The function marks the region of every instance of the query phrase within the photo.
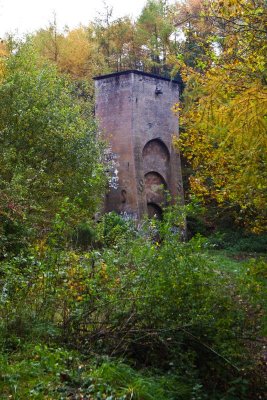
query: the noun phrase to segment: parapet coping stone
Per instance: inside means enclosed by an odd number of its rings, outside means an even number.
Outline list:
[[[131,74],[135,74],[163,80],[175,83],[179,85],[183,85],[182,79],[176,80],[178,79],[173,79],[150,73],[145,72],[138,70],[125,70],[117,72],[96,76],[92,79],[97,80],[98,80],[115,77],[117,76]]]

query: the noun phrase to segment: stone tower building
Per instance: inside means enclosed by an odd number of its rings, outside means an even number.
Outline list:
[[[106,200],[105,211],[113,210],[139,220],[144,214],[161,216],[163,206],[167,204],[167,198],[175,199],[183,196],[181,169],[179,157],[172,147],[172,135],[178,135],[178,122],[170,108],[179,101],[179,83],[168,79],[147,73],[131,70],[95,77],[96,95],[96,116],[99,121],[100,127],[112,147],[109,156],[113,161],[114,167],[112,180]]]

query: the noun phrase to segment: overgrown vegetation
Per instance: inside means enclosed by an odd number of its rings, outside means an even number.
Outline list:
[[[12,40],[0,43],[0,386],[0,399],[27,399],[186,400],[252,400],[265,398],[266,358],[266,238],[263,220],[265,205],[264,191],[266,118],[264,112],[266,81],[264,66],[265,44],[263,40],[266,7],[263,1],[187,1],[171,6],[161,1],[149,1],[136,22],[128,18],[112,21],[108,6],[104,18],[72,31],[59,33],[55,24],[34,34],[23,43],[17,44]],[[184,207],[175,205],[166,209],[162,220],[127,221],[112,212],[96,220],[95,213],[100,210],[107,180],[103,158],[104,147],[93,114],[92,75],[133,68],[166,75],[174,68],[171,74],[182,73],[187,83],[182,106],[182,140],[177,144],[183,152],[190,177]],[[240,104],[252,112],[248,118]],[[187,241],[184,229],[187,220]]]
[[[1,192],[0,207],[1,234],[0,243],[1,258],[12,251],[16,254],[20,248],[39,237],[44,237],[53,226],[64,224],[66,233],[86,219],[91,219],[101,202],[105,185],[104,167],[101,162],[103,145],[97,135],[95,122],[88,111],[90,105],[82,104],[73,92],[73,84],[65,77],[59,76],[55,68],[39,59],[31,43],[29,42],[18,46],[4,64],[0,80],[0,165],[1,170],[0,187]]]
[[[246,399],[263,393],[263,376],[261,370],[261,360],[264,304],[262,293],[265,282],[264,272],[265,260],[233,261],[209,252],[205,247],[208,243],[199,236],[186,243],[181,243],[178,233],[173,232],[168,220],[163,222],[149,221],[138,230],[112,214],[107,216],[96,226],[95,239],[86,251],[75,249],[66,250],[42,241],[22,255],[1,261],[2,300],[1,305],[1,345],[3,354],[13,353],[7,375],[2,378],[2,384],[7,394],[14,393],[10,382],[15,379],[19,398],[23,398],[23,394],[37,398],[48,395],[46,379],[50,382],[49,387],[55,398],[65,398],[58,391],[74,392],[76,396],[83,391],[87,395],[97,396],[97,391],[113,398],[176,398],[188,399],[195,398],[232,399],[231,394]],[[26,387],[22,367],[30,368],[36,364],[33,374],[35,379],[25,376],[29,381]],[[27,361],[21,361],[22,354],[29,345],[34,347]],[[57,360],[56,354],[68,360],[60,364]],[[46,376],[38,387],[37,381],[44,372]],[[51,364],[46,371],[44,366],[47,356]],[[111,378],[98,376],[99,372],[111,374]],[[51,380],[52,371],[56,371],[56,376]],[[160,236],[160,243],[155,238],[155,233]],[[88,388],[84,380],[91,382]],[[106,362],[102,359],[104,355],[108,357]],[[77,363],[82,365],[80,373]],[[208,380],[212,373],[213,381]],[[4,364],[7,356],[3,355]]]

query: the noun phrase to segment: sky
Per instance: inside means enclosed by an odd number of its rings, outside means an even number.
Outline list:
[[[104,2],[101,0],[47,0],[0,0],[0,38],[4,37],[5,33],[10,33],[21,36],[25,33],[30,33],[41,28],[47,27],[54,19],[54,13],[56,16],[57,26],[62,30],[66,24],[69,28],[73,28],[82,24],[86,25],[96,17],[104,10]],[[146,3],[146,0],[107,0],[106,4],[113,8],[113,17],[117,18],[128,15],[134,18],[138,16]]]

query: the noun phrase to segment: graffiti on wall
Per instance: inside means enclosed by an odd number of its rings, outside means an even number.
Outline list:
[[[105,150],[104,155],[104,162],[107,167],[106,170],[108,177],[108,184],[110,189],[114,189],[117,190],[119,186],[119,179],[118,175],[119,169],[118,155],[112,151],[111,147],[109,147]]]

